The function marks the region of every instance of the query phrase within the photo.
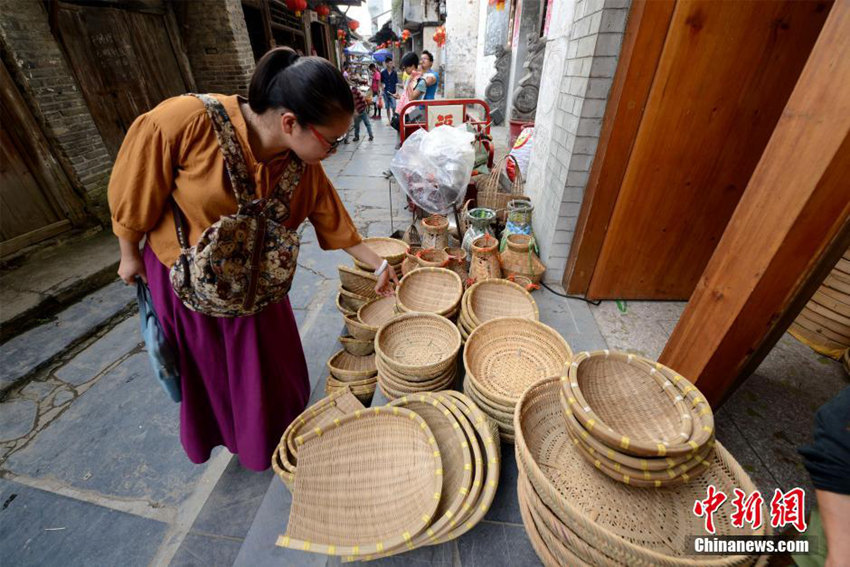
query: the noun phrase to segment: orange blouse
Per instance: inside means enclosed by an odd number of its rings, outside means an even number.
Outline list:
[[[166,100],[149,112],[138,117],[127,132],[113,168],[108,191],[113,231],[119,237],[138,243],[146,233],[151,247],[161,263],[170,267],[177,260],[180,250],[168,198],[172,193],[186,220],[191,245],[195,244],[203,231],[223,216],[236,213],[237,205],[215,134],[202,102],[193,96],[180,96]],[[356,245],[362,240],[353,222],[320,164],[306,164],[301,179],[291,198],[289,218],[284,225],[295,230],[307,217],[315,228],[319,244],[324,249],[340,249]],[[247,126],[239,105],[241,97],[214,95],[225,107],[241,145],[259,197],[266,197],[281,179],[287,160],[287,153],[262,163],[256,160],[249,145]]]

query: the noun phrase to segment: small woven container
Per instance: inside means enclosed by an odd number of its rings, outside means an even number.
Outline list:
[[[414,312],[435,313],[439,315],[449,315],[457,310],[463,294],[463,284],[458,275],[452,271],[442,268],[420,268],[407,274],[401,281],[396,291],[397,303],[402,312]]]
[[[353,318],[348,317],[344,317],[345,326],[352,337],[359,340],[370,341],[374,340],[376,333],[374,329]]]
[[[424,248],[415,254],[421,267],[447,267],[450,259],[448,254],[444,249],[428,248]]]
[[[377,380],[376,376],[354,381],[341,381],[331,375],[326,378],[326,394],[340,389],[347,388],[351,391],[363,391],[370,388],[374,389],[375,384]]]
[[[346,352],[355,356],[366,356],[374,353],[374,340],[361,340],[346,336],[341,336],[339,340]]]
[[[349,306],[345,304],[345,298],[341,294],[337,294],[336,301],[336,306],[339,312],[344,316],[356,316],[356,310],[354,310]]]
[[[423,232],[421,236],[421,243],[423,248],[434,248],[443,249],[449,245],[448,233],[449,225],[448,218],[442,215],[435,214],[422,219],[422,224]]]
[[[360,307],[369,301],[371,299],[351,292],[345,289],[340,285],[339,287],[338,302],[342,309],[349,310],[356,314]]]
[[[369,237],[362,240],[363,244],[365,244],[379,256],[387,261],[390,265],[396,265],[401,263],[407,254],[408,246],[403,240],[384,237]]]
[[[570,409],[577,420],[592,436],[615,451],[636,456],[659,457],[677,457],[696,454],[709,437],[708,433],[694,431],[694,417],[676,385],[639,356],[607,350],[578,354],[570,366],[568,376],[563,381],[564,392]]]
[[[347,266],[339,265],[338,270],[342,287],[346,290],[367,299],[367,300],[377,298],[378,296],[374,289],[377,284],[378,278],[373,273]]]
[[[395,317],[397,315],[395,311],[396,301],[394,297],[389,296],[375,299],[366,304],[360,308],[357,314],[357,318],[361,323],[377,332],[378,328]]]
[[[421,266],[417,257],[413,255],[410,255],[402,262],[401,269],[402,278],[403,277],[412,272],[420,268]]]
[[[687,554],[690,547],[689,536],[704,532],[703,519],[692,514],[694,502],[705,498],[707,486],[712,485],[730,495],[736,487],[749,494],[757,489],[748,476],[720,444],[716,444],[711,466],[697,480],[661,490],[646,490],[615,481],[602,474],[578,454],[568,432],[559,398],[561,378],[550,378],[534,384],[520,397],[514,417],[517,463],[534,491],[553,515],[577,537],[599,552],[621,564],[672,567],[727,567],[751,564],[757,558],[743,555],[694,557]],[[770,535],[770,528],[766,525],[756,530],[732,527],[728,514],[714,515],[717,535]]]
[[[541,323],[522,318],[497,318],[482,324],[471,333],[464,349],[463,358],[468,381],[472,381],[477,391],[489,399],[502,405],[512,408],[524,390],[535,382],[549,376],[560,375],[565,365],[572,360],[572,352],[566,341],[553,329]]]
[[[473,324],[473,328],[487,321],[500,317],[520,317],[535,321],[539,321],[539,308],[529,292],[520,285],[506,280],[497,279],[495,280],[487,280],[475,283],[466,292],[464,298],[468,322]]]
[[[402,545],[426,529],[438,507],[442,492],[443,466],[439,451],[435,451],[431,441],[433,434],[421,416],[402,408],[377,407],[341,418],[327,431],[305,435],[299,450],[299,461],[286,535],[277,538],[278,546],[328,555],[340,555],[354,558],[375,555]]]
[[[377,371],[374,354],[365,356],[355,356],[349,353],[344,350],[340,350],[330,357],[327,362],[327,366],[332,376],[341,381],[355,381],[373,377],[377,374]]]
[[[376,336],[375,343],[376,353],[389,368],[405,376],[429,378],[439,375],[455,364],[461,344],[460,332],[452,322],[442,316],[426,313],[412,313],[399,316],[380,328]]]

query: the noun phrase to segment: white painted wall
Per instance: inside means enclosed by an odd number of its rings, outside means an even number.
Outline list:
[[[479,0],[479,14],[478,35],[476,53],[475,86],[475,95],[477,98],[484,99],[484,93],[491,79],[495,74],[495,55],[484,56],[486,23],[488,2],[484,0]]]
[[[445,26],[447,39],[445,49],[445,98],[476,97],[477,57],[477,52],[479,33],[479,24],[481,3],[486,5],[486,0],[447,0],[446,9],[447,13]]]

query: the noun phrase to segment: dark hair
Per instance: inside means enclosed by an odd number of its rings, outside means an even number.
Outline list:
[[[393,61],[393,57],[391,56],[387,56],[385,59],[384,63],[391,62]]]
[[[434,58],[433,54],[429,51],[427,50],[423,50],[421,53],[422,56],[427,55],[432,63],[434,62]]]
[[[348,69],[348,68],[350,65],[348,61],[345,61],[342,66],[343,66],[343,69]]]
[[[368,67],[370,69],[377,69],[376,64],[374,63],[370,63]]]
[[[270,50],[258,62],[251,79],[248,98],[250,107],[256,114],[261,114],[268,110],[285,108],[295,114],[300,124],[311,124],[322,125],[341,115],[352,114],[354,110],[354,102],[348,85],[341,73],[326,59],[314,56],[304,57],[298,56],[291,48],[281,47]]]
[[[408,52],[402,57],[401,62],[401,67],[404,68],[411,66],[415,67],[419,65],[419,59],[418,55],[414,52]]]

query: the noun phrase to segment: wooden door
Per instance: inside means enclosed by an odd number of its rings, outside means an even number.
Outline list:
[[[108,149],[114,157],[117,153],[126,132],[136,117],[152,108],[165,99],[189,91],[169,29],[168,13],[155,2],[151,2],[141,11],[111,7],[79,5],[61,2],[56,4],[54,19],[56,29],[96,124]]]
[[[616,195],[616,199],[587,289],[589,298],[688,299],[720,238],[760,158],[829,12],[830,2],[789,1],[753,2],[703,0],[678,0],[665,39],[633,144],[625,144],[627,165]],[[602,159],[593,168],[606,166]],[[616,123],[610,136],[617,136]]]

